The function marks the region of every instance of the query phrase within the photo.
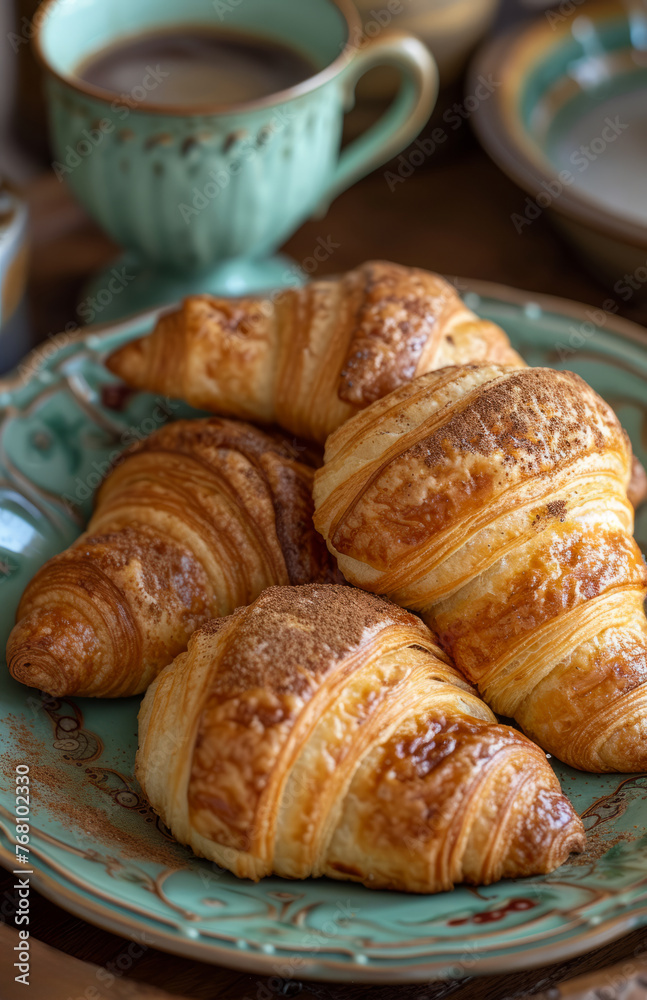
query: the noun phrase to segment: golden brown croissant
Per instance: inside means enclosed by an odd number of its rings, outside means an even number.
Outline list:
[[[257,879],[272,873],[291,878],[325,875],[362,882],[369,887],[436,893],[460,882],[486,884],[501,878],[549,872],[584,845],[584,830],[541,751],[521,734],[500,724],[445,659],[428,629],[414,616],[374,596],[345,586],[270,587],[249,607],[205,625],[191,637],[188,650],[162,672],[146,694],[140,712],[136,774],[151,803],[178,840],[241,877]]]
[[[102,484],[88,529],[69,549],[49,561],[33,578],[23,596],[6,652],[10,670],[16,679],[56,695],[124,696],[143,691],[157,673],[181,651],[197,626],[252,600],[268,585],[339,580],[333,561],[312,524],[312,469],[297,458],[297,448],[279,435],[269,435],[243,423],[211,418],[170,423],[133,448]]]
[[[647,623],[643,609],[647,580],[644,560],[632,536],[634,514],[626,493],[632,463],[631,444],[610,407],[576,375],[553,370],[471,366],[432,373],[401,387],[348,422],[327,441],[325,466],[315,477],[316,521],[347,580],[422,613],[455,663],[497,713],[514,718],[539,745],[575,767],[593,771],[647,770]]]
[[[500,328],[475,316],[462,302],[454,288],[440,276],[421,270],[380,261],[367,263],[341,277],[320,279],[301,288],[285,290],[273,298],[226,299],[201,296],[186,299],[179,310],[162,316],[151,336],[126,344],[107,360],[108,367],[132,386],[182,398],[198,408],[257,421],[275,423],[296,434],[321,442],[354,413],[417,375],[446,365],[485,361],[507,364],[523,363]]]

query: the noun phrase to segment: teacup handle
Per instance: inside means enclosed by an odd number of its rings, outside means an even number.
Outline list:
[[[381,164],[386,162],[407,146],[419,133],[432,112],[438,92],[438,73],[436,63],[426,46],[411,34],[394,32],[384,37],[370,42],[355,55],[345,73],[346,107],[351,108],[357,82],[369,70],[377,66],[390,65],[400,70],[402,78],[398,94],[388,109],[375,124],[342,151],[334,176],[318,210],[323,211],[340,193]]]

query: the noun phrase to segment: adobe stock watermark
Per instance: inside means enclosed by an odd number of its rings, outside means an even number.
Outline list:
[[[634,293],[642,288],[647,282],[647,258],[643,264],[638,265],[633,272],[625,274],[615,282],[613,289],[626,303],[633,297]]]
[[[560,342],[555,345],[554,351],[560,361],[566,361],[584,347],[593,337],[597,331],[605,326],[609,315],[616,314],[619,310],[619,305],[613,298],[606,298],[600,308],[590,307],[585,310],[586,320],[579,323],[573,323],[569,325],[567,342]]]
[[[228,15],[237,9],[246,0],[212,0],[212,7],[217,14],[220,21],[224,21]]]
[[[443,126],[437,126],[431,132],[429,136],[416,139],[408,151],[399,155],[396,170],[385,170],[384,177],[391,193],[395,190],[398,184],[409,178],[417,168],[435,153],[437,148],[446,142],[450,133]],[[486,77],[480,74],[473,94],[467,95],[461,103],[456,102],[444,111],[442,118],[452,131],[457,131],[476,111],[484,101],[488,100],[501,84],[491,73]]]
[[[79,303],[76,310],[78,315],[85,324],[90,324],[100,317],[103,310],[137,277],[128,271],[126,266],[112,268],[110,272],[105,286],[93,294],[88,296]],[[57,351],[72,342],[82,328],[79,322],[71,320],[65,324],[64,329],[55,334],[50,332],[37,350],[18,365],[18,374],[24,378],[37,374]]]
[[[75,514],[84,501],[88,500],[107,476],[124,460],[128,447],[144,439],[172,418],[174,413],[180,407],[180,403],[167,397],[158,396],[154,401],[154,406],[150,415],[144,418],[138,426],[132,425],[123,430],[119,438],[119,443],[109,455],[101,462],[93,461],[91,471],[83,478],[77,477],[74,483],[73,494],[65,493],[60,496],[70,513]]]
[[[302,258],[300,262],[295,262],[283,272],[281,285],[263,297],[259,297],[254,313],[242,318],[239,325],[240,332],[245,334],[251,332],[258,320],[259,315],[268,318],[272,316],[277,303],[283,295],[303,285],[305,273],[310,279],[321,265],[328,260],[340,248],[341,244],[333,240],[331,235],[317,237],[311,253]],[[294,439],[293,444],[298,451],[303,450],[303,443]]]
[[[558,26],[574,14],[587,0],[563,0],[557,7],[552,7],[544,11],[547,20],[552,29],[556,30]]]
[[[85,324],[92,324],[106,307],[135,279],[136,275],[129,273],[126,264],[111,270],[107,280],[105,286],[92,295],[88,296],[77,305],[77,312]]]
[[[317,237],[311,254],[306,256],[286,270],[282,276],[286,287],[292,287],[300,285],[303,280],[303,272],[310,277],[318,270],[320,265],[328,260],[341,245],[333,240],[328,234],[325,238],[321,236]],[[281,295],[281,288],[274,293],[275,298]]]
[[[128,974],[136,963],[144,957],[152,943],[152,939],[144,932],[140,932],[130,941],[123,948],[116,957],[96,969],[95,976],[97,985],[90,984],[82,993],[75,996],[70,995],[67,1000],[103,1000],[106,996],[105,990],[111,990],[117,981]]]
[[[393,19],[405,11],[405,3],[401,0],[389,0],[384,7],[377,9],[371,9],[364,15],[361,27],[356,27],[347,41],[344,48],[353,52],[361,50],[383,31],[391,26]]]
[[[272,968],[272,975],[267,979],[257,979],[255,994],[245,993],[243,1000],[271,1000],[275,997],[280,998],[297,996],[301,992],[302,984],[298,978],[308,961],[308,956],[295,953],[276,960]],[[352,907],[350,899],[336,901],[334,914],[320,926],[306,931],[301,942],[301,947],[304,953],[317,954],[328,947],[338,936],[341,928],[345,928],[349,922],[357,917],[358,911]]]
[[[17,54],[21,46],[29,44],[35,36],[45,19],[53,13],[54,9],[62,7],[73,0],[56,0],[56,2],[46,7],[43,5],[39,5],[31,18],[24,16],[20,19],[18,26],[21,33],[11,32],[7,33],[7,39],[14,52]]]
[[[218,169],[214,168],[209,171],[207,180],[201,187],[193,186],[191,204],[180,202],[178,208],[183,220],[187,225],[216,199],[229,186],[231,179],[239,175],[248,161],[256,157],[274,134],[281,132],[295,117],[295,113],[285,108],[278,108],[267,125],[263,126],[256,136],[244,136],[237,142],[235,154],[229,162]]]
[[[542,190],[538,191],[533,198],[526,195],[524,213],[512,213],[510,219],[517,233],[520,234],[562,195],[564,189],[575,183],[577,176],[586,172],[593,163],[629,128],[629,124],[621,121],[617,114],[614,118],[606,117],[599,135],[594,138],[586,145],[582,145],[570,155],[569,161],[575,169],[575,173],[565,167],[551,181],[541,181]]]
[[[52,169],[59,182],[67,175],[73,172],[103,141],[106,135],[113,133],[118,126],[113,118],[104,117],[94,123],[91,128],[82,128],[80,137],[75,146],[68,144],[65,149],[64,163],[57,160],[52,161]],[[129,92],[121,94],[111,102],[110,107],[122,123],[129,116],[134,106],[140,106],[165,78],[170,75],[170,71],[162,69],[158,63],[153,67],[148,65],[142,83],[134,86]]]
[[[556,344],[554,350],[560,361],[566,361],[585,346],[594,336],[597,331],[605,326],[609,316],[617,314],[621,307],[617,300],[608,296],[601,304],[600,308],[590,307],[585,308],[586,320],[577,324],[571,324],[568,328],[568,338],[566,343],[560,342]],[[638,265],[632,273],[626,273],[614,283],[613,290],[625,303],[630,301],[637,291],[641,290],[647,282],[647,258],[643,264]]]

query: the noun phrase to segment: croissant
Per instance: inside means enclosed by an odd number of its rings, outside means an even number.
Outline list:
[[[631,444],[610,407],[576,374],[539,368],[514,369],[490,365],[444,369],[400,387],[341,427],[327,442],[324,467],[315,475],[315,522],[348,581],[421,613],[455,663],[497,713],[515,719],[538,745],[576,768],[595,772],[647,770],[647,624],[643,608],[647,579],[644,561],[633,536],[633,510],[626,493],[632,466]]]
[[[184,649],[192,632],[204,622],[250,602],[268,585],[339,580],[334,563],[312,524],[312,468],[298,460],[299,448],[278,435],[269,435],[243,423],[214,418],[179,421],[164,427],[133,448],[100,487],[89,529],[69,548],[46,563],[28,585],[18,609],[18,621],[9,638],[6,657],[14,678],[55,695],[125,696],[143,691],[159,671]]]
[[[188,648],[151,685],[141,705],[136,774],[150,802],[177,839],[238,876],[258,879],[272,873],[293,879],[325,875],[364,883],[370,887],[429,893],[449,889],[456,883],[486,884],[502,878],[549,872],[584,845],[584,830],[541,751],[521,734],[496,722],[491,712],[448,663],[431,633],[418,618],[374,596],[345,586],[270,587],[250,606],[203,626],[192,636]]]
[[[151,336],[128,343],[108,358],[107,366],[131,386],[185,399],[198,408],[260,422],[275,423],[300,436],[320,442],[354,413],[417,375],[447,365],[488,360],[504,364],[523,364],[500,327],[476,317],[462,302],[452,285],[436,274],[385,262],[368,262],[340,277],[324,278],[300,288],[283,290],[272,298],[216,298],[202,295],[186,299],[180,309],[162,316]]]

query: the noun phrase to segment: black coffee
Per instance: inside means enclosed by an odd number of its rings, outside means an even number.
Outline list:
[[[235,34],[204,27],[185,26],[169,31],[142,34],[113,45],[86,59],[77,69],[77,75],[88,83],[121,96],[129,95],[133,100],[181,107],[211,104],[231,104],[255,100],[298,84],[318,71],[307,57],[283,44],[245,34]]]

